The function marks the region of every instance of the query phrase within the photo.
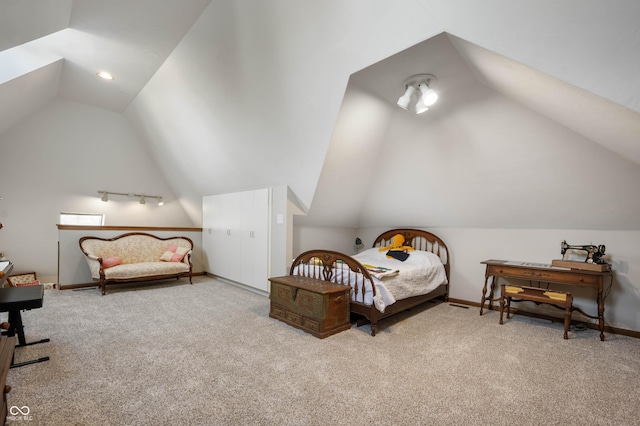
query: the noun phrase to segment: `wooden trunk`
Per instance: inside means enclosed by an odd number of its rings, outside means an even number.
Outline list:
[[[270,317],[277,319],[320,338],[324,338],[350,328],[350,287],[331,283],[307,277],[289,276],[270,278],[271,284],[270,298],[271,302]]]

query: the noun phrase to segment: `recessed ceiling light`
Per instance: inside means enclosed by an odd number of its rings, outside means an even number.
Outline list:
[[[112,80],[115,78],[108,72],[104,71],[100,71],[96,74],[103,79],[108,80]]]

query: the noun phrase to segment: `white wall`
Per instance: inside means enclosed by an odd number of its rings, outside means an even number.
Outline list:
[[[385,143],[387,143],[387,133],[396,108],[377,97],[365,92],[350,82],[343,99],[338,119],[332,133],[331,142],[325,158],[313,201],[306,216],[297,216],[295,220],[298,225],[341,227],[352,227],[358,224],[362,213],[362,206],[375,176],[383,171],[377,166]]]
[[[122,115],[58,98],[27,119],[0,136],[0,181],[4,182],[0,194],[0,221],[5,226],[0,232],[0,249],[14,264],[14,272],[36,271],[39,278],[48,282],[55,282],[57,274],[57,250],[58,234],[56,226],[60,212],[102,213],[106,215],[106,225],[133,226],[155,226],[190,227],[194,225],[185,213],[147,152],[132,132]],[[101,202],[98,189],[126,193],[132,192],[164,196],[165,205],[161,207],[149,202],[143,206],[133,199],[113,197],[108,203]]]
[[[280,276],[287,275],[289,263],[286,258],[288,242],[292,239],[289,225],[288,204],[288,188],[285,186],[279,186],[271,189],[271,196],[270,233],[270,266],[269,270],[271,276]]]
[[[293,258],[289,260],[289,265],[296,256],[306,251],[314,249],[325,249],[338,251],[347,254],[355,254],[355,239],[359,236],[355,228],[318,227],[298,225],[294,225],[293,246]]]
[[[371,176],[359,220],[360,226],[374,226],[384,224],[429,224],[434,227],[453,227],[599,229],[640,230],[640,197],[632,197],[640,178],[640,166],[604,148],[598,144],[477,83],[458,93],[447,94],[460,99],[443,99],[428,112],[428,116],[418,118],[397,108],[376,162],[368,165],[377,172]],[[333,205],[334,200],[317,200],[318,204]]]

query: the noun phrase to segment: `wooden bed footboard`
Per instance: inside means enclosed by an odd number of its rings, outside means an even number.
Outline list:
[[[304,276],[326,281],[337,283],[352,287],[352,296],[357,299],[359,296],[363,301],[367,286],[371,288],[375,297],[376,292],[373,279],[367,270],[355,259],[345,254],[336,251],[316,249],[301,254],[294,261],[290,269],[290,275]]]

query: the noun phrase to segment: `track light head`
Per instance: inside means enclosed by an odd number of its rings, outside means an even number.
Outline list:
[[[139,203],[142,204],[146,204],[145,196],[144,195],[140,196],[140,198]]]
[[[411,98],[416,89],[416,87],[412,85],[407,85],[406,88],[405,93],[398,99],[397,104],[397,105],[406,110],[407,110],[409,105],[411,101]]]
[[[109,193],[105,191],[98,191],[98,193],[102,193],[101,201],[106,202],[108,202],[109,201],[108,196]]]
[[[163,201],[162,197],[158,197],[157,200],[157,204],[158,206],[162,206],[164,205],[164,201]]]
[[[431,106],[436,102],[438,98],[438,94],[434,90],[429,87],[429,82],[421,84],[419,87],[422,95],[421,99],[425,106]]]
[[[423,98],[419,98],[415,106],[415,112],[416,114],[420,114],[426,112],[429,108],[429,107],[425,105],[422,99]]]

